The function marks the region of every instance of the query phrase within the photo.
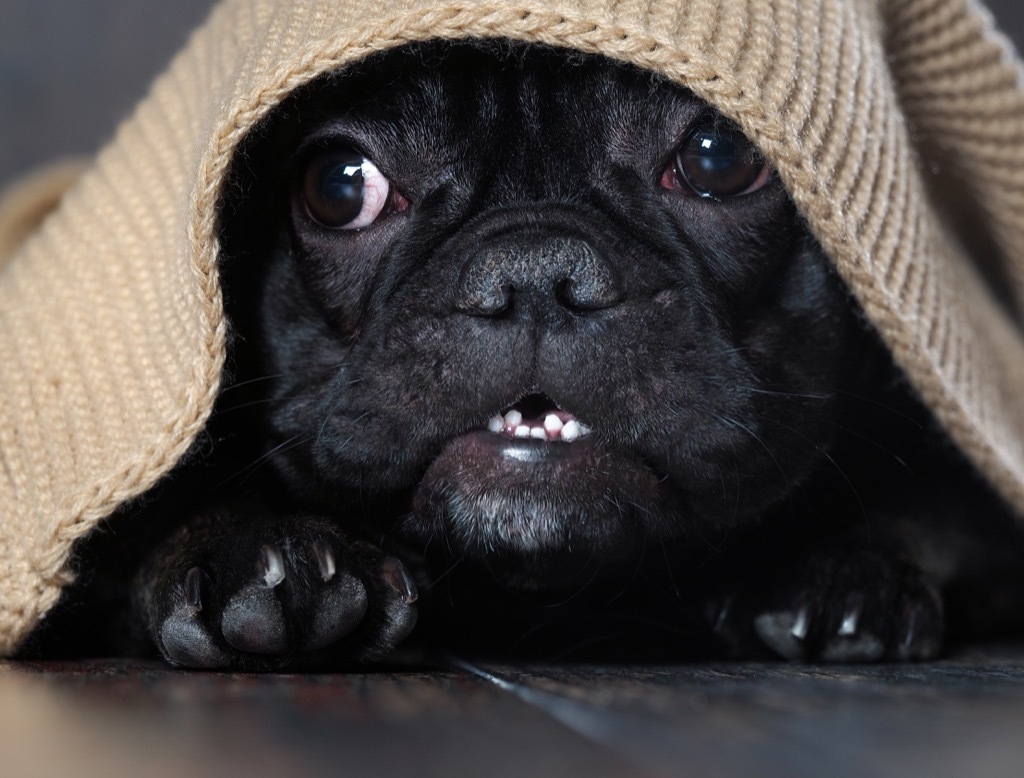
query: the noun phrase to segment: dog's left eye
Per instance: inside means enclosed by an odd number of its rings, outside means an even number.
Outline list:
[[[735,127],[717,121],[701,125],[691,133],[678,149],[673,162],[662,176],[662,185],[667,188],[688,191],[701,197],[723,200],[753,193],[766,185],[771,177],[771,168],[750,141]]]
[[[392,192],[391,184],[371,160],[353,149],[339,149],[321,153],[309,161],[305,169],[302,193],[308,215],[319,224],[330,229],[356,230],[369,226],[390,210],[400,210],[395,206],[406,201],[396,192]]]

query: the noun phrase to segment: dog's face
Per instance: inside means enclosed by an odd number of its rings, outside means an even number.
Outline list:
[[[683,88],[604,59],[505,44],[485,47],[435,45],[381,55],[349,73],[315,85],[283,108],[237,167],[245,173],[269,152],[279,161],[260,178],[270,211],[260,224],[280,233],[259,276],[258,334],[246,337],[260,352],[257,378],[274,377],[265,408],[265,446],[294,495],[374,530],[434,540],[464,555],[525,556],[619,552],[646,541],[724,529],[757,515],[800,483],[833,435],[833,398],[849,367],[852,307],[773,171],[738,130]],[[236,258],[233,273],[256,272]]]

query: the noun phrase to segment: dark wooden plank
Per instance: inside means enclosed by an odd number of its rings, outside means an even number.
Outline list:
[[[156,663],[113,661],[58,664],[0,663],[0,749],[5,775],[120,774],[177,775],[363,775],[401,772],[412,775],[565,776],[676,775],[773,776],[1020,776],[1024,768],[1024,649],[1003,656],[990,654],[925,665],[836,667],[746,663],[660,667],[493,667],[447,672],[412,671],[324,675],[250,675],[178,672]]]
[[[802,776],[930,776],[1015,777],[1024,776],[1024,656],[1017,650],[1007,657],[987,655],[925,665],[824,667],[781,664],[730,664],[636,669],[608,667],[566,669],[487,667],[492,679],[587,736],[606,745],[655,773],[798,778]]]
[[[182,776],[345,775],[470,776],[638,776],[647,774],[616,753],[565,726],[544,711],[487,682],[465,673],[411,672],[268,676],[180,672],[149,662],[86,662],[61,664],[0,664],[0,770],[5,776],[112,775]]]

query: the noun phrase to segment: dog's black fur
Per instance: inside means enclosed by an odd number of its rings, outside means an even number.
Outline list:
[[[432,44],[385,53],[299,91],[253,133],[237,157],[221,215],[225,284],[233,330],[233,378],[190,462],[122,524],[163,528],[134,578],[133,617],[169,660],[185,665],[263,668],[384,658],[414,627],[426,646],[502,654],[685,657],[714,653],[847,660],[926,658],[939,652],[947,626],[1001,626],[1020,589],[1012,570],[1023,549],[1013,520],[943,438],[901,378],[774,175],[733,126],[692,95],[656,76],[597,57],[508,43]],[[556,409],[593,429],[575,442],[524,440],[487,430],[493,416],[518,407],[528,415]],[[378,216],[357,213],[371,198],[324,183],[347,160],[359,168],[365,157],[391,184]],[[97,561],[86,548],[84,566],[106,571],[115,565]],[[362,167],[366,187],[384,188],[370,168]],[[343,229],[354,217],[370,221],[361,229]]]

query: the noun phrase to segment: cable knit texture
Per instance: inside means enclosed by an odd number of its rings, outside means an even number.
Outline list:
[[[54,205],[41,180],[13,192],[0,217],[0,246],[11,255],[0,273],[0,628],[0,654],[11,654],[72,579],[72,546],[124,503],[142,494],[173,467],[203,428],[217,394],[225,353],[225,325],[217,273],[216,207],[232,155],[250,128],[299,85],[374,52],[423,39],[504,37],[605,54],[659,72],[685,85],[736,121],[770,158],[814,232],[922,395],[955,440],[1005,497],[1024,512],[1024,335],[982,280],[981,267],[996,268],[1014,302],[1024,309],[1024,81],[1018,59],[979,4],[970,0],[585,0],[420,2],[416,0],[224,0],[40,228],[23,241],[25,225]],[[67,172],[51,177],[54,189],[68,186]]]

